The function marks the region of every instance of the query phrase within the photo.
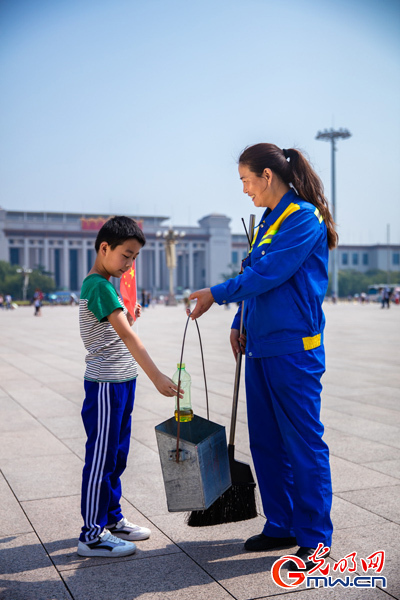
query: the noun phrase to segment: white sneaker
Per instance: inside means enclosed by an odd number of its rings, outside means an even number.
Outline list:
[[[135,541],[148,539],[151,534],[151,530],[147,528],[130,523],[126,518],[122,518],[118,523],[114,525],[108,526],[108,528],[113,535],[121,539],[126,540],[133,540]]]
[[[113,535],[106,529],[105,529],[96,541],[86,543],[79,541],[77,551],[78,555],[88,557],[100,556],[103,557],[117,557],[126,556],[132,554],[136,551],[136,547],[134,543],[123,541]]]

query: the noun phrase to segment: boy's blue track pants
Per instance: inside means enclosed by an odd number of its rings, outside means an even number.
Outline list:
[[[124,517],[121,512],[120,500],[122,492],[120,478],[126,467],[131,435],[131,415],[133,408],[136,384],[136,379],[119,383],[103,382],[84,381],[86,395],[82,410],[82,417],[87,436],[85,463],[83,470],[82,483],[81,509],[84,525],[80,536],[80,540],[87,543],[96,539],[106,526],[114,524]]]
[[[320,396],[322,388],[320,380],[325,369],[324,350],[322,346],[316,349],[287,355],[265,358],[246,358],[246,388],[250,445],[265,515],[267,519],[263,532],[267,536],[280,537],[295,536],[299,546],[314,548],[321,542],[327,546],[331,546],[332,524],[330,517],[332,494],[328,447],[322,439],[324,429],[320,419]]]

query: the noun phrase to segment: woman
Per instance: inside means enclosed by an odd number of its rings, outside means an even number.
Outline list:
[[[219,304],[244,301],[243,319],[247,337],[239,334],[240,308],[234,320],[231,332],[231,345],[235,356],[242,351],[246,356],[246,390],[250,444],[265,516],[267,520],[262,533],[248,539],[244,547],[251,552],[299,545],[296,555],[304,560],[307,569],[315,565],[307,559],[321,541],[327,547],[331,546],[332,530],[330,515],[332,495],[328,447],[322,439],[323,427],[320,421],[321,377],[325,369],[323,334],[325,320],[322,307],[328,281],[328,250],[337,244],[337,235],[320,180],[302,153],[295,149],[283,150],[272,144],[258,144],[245,149],[239,159],[239,171],[244,193],[251,198],[255,206],[266,209],[255,232],[249,256],[244,260],[242,274],[219,285],[194,292],[190,298],[198,300],[191,315],[194,320],[206,312],[215,301]]]

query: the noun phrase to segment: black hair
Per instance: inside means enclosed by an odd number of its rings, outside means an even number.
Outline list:
[[[266,143],[261,143],[245,148],[238,160],[239,164],[245,165],[260,178],[265,168],[269,168],[287,185],[292,184],[300,197],[318,208],[326,224],[329,250],[333,248],[338,244],[338,235],[335,229],[335,225],[325,196],[322,182],[307,159],[298,149],[292,148],[283,150],[275,145]]]
[[[98,252],[102,242],[107,242],[113,251],[117,246],[122,244],[129,239],[136,239],[144,247],[146,240],[143,232],[136,221],[129,217],[123,216],[115,216],[106,221],[99,231],[96,239],[95,246],[96,252]]]

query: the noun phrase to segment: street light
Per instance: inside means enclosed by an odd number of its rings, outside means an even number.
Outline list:
[[[24,266],[24,267],[17,269],[17,272],[22,274],[24,279],[23,280],[23,288],[22,286],[23,294],[23,300],[26,301],[26,299],[27,291],[29,283],[29,274],[32,273],[32,269],[28,268]]]
[[[176,267],[176,244],[178,239],[183,237],[187,234],[183,232],[174,231],[171,226],[168,231],[160,232],[156,232],[156,237],[164,237],[166,259],[167,267],[169,271],[169,295],[166,304],[169,306],[176,306],[177,302],[174,294],[173,275],[174,270]]]
[[[335,179],[336,175],[335,170],[335,163],[336,141],[338,139],[346,139],[351,137],[351,133],[346,129],[341,128],[338,130],[331,129],[329,130],[319,131],[316,136],[317,140],[327,141],[331,142],[331,174],[332,196],[332,214],[334,222],[336,223],[336,184]],[[336,246],[332,251],[332,295],[336,300],[339,296],[338,273],[338,252]]]

